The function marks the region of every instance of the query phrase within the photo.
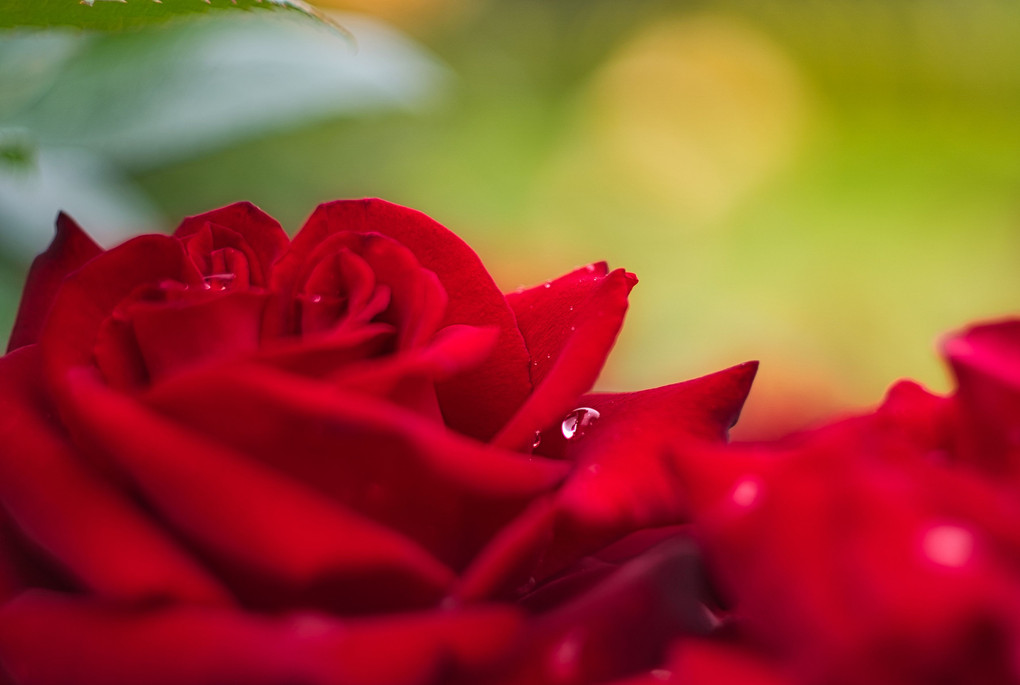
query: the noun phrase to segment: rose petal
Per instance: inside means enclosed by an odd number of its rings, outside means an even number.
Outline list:
[[[520,616],[506,608],[486,608],[452,614],[438,613],[343,621],[323,615],[305,613],[274,617],[188,606],[147,609],[130,609],[77,598],[38,592],[22,596],[0,611],[0,658],[21,685],[140,685],[221,685],[228,682],[249,685],[296,683],[312,685],[420,685],[441,675],[462,676],[501,656],[520,628]]]
[[[164,599],[208,603],[229,603],[229,593],[127,498],[106,483],[74,453],[59,430],[47,418],[55,414],[39,390],[39,349],[28,345],[0,359],[0,444],[0,501],[22,531],[93,593],[117,599]]]
[[[24,536],[7,512],[0,507],[0,606],[30,587],[45,587],[73,591],[77,586],[76,582],[65,573],[52,558],[46,558],[41,550]],[[2,667],[0,667],[0,683],[8,682],[2,678]]]
[[[435,600],[452,580],[451,572],[420,547],[387,527],[381,526],[279,473],[163,419],[132,399],[108,390],[86,375],[80,373],[71,379],[71,388],[85,431],[128,473],[146,498],[173,526],[218,563],[220,572],[238,578],[232,585],[248,602],[282,605],[304,602],[348,610],[382,609],[423,605]],[[213,384],[204,389],[215,396],[223,390]]]
[[[584,435],[568,442],[552,431],[542,433],[542,450],[567,457],[578,464],[558,494],[560,516],[555,540],[543,561],[543,575],[636,529],[684,522],[691,512],[686,484],[673,459],[676,448],[688,441],[723,440],[729,427],[736,421],[757,370],[757,362],[748,362],[708,376],[660,388],[631,393],[588,395],[581,399],[585,405],[600,412],[600,418],[588,427]]]
[[[435,383],[449,378],[479,365],[487,358],[496,343],[498,332],[495,328],[479,328],[461,325],[451,325],[439,331],[433,341],[425,347],[413,348],[397,354],[352,363],[340,368],[329,376],[330,380],[345,391],[352,391],[385,399],[442,423],[442,418],[435,392]]]
[[[441,384],[438,389],[441,405],[448,424],[456,430],[483,440],[492,437],[522,403],[530,390],[527,349],[506,301],[473,251],[452,233],[422,213],[378,200],[328,202],[317,209],[295,238],[287,255],[281,260],[280,270],[293,269],[328,235],[343,231],[378,233],[391,237],[409,248],[425,268],[435,272],[450,298],[442,325],[461,324],[480,326],[495,326],[501,331],[496,349],[485,365]]]
[[[620,329],[627,306],[627,296],[637,281],[634,276],[620,269],[598,281],[586,301],[578,305],[573,322],[573,330],[554,359],[548,352],[551,367],[541,374],[541,380],[525,402],[492,441],[494,445],[511,449],[526,450],[532,445],[536,431],[547,428],[577,406],[577,398],[594,384]]]
[[[624,564],[592,589],[571,601],[533,619],[527,638],[516,658],[508,665],[506,682],[535,683],[583,683],[600,682],[633,674],[660,665],[672,640],[682,634],[707,634],[716,624],[704,607],[707,591],[698,551],[690,540],[680,537],[665,541]]]
[[[1016,545],[1017,511],[976,488],[964,470],[953,475],[945,465],[924,459],[927,448],[902,439],[910,430],[892,432],[886,417],[863,416],[837,423],[776,445],[717,447],[706,452],[690,444],[678,461],[691,491],[718,490],[713,477],[749,466],[731,485],[728,495],[699,512],[699,528],[719,580],[747,634],[788,661],[811,682],[929,682],[937,674],[958,683],[974,674],[974,682],[1012,682],[1017,676],[1010,649],[1020,635],[1015,617],[1020,615],[1020,592],[1016,586]],[[997,530],[968,515],[988,508],[1013,521],[1005,540],[996,540]],[[714,464],[708,481],[699,478],[709,467],[688,468],[693,462]],[[962,499],[976,497],[967,507]]]
[[[296,338],[289,338],[267,341],[256,357],[259,362],[268,366],[313,378],[327,377],[357,362],[383,355],[385,351],[392,349],[395,333],[391,325],[373,322],[364,326],[331,331],[327,334]]]
[[[564,347],[572,336],[578,319],[590,315],[585,306],[592,297],[597,295],[598,286],[608,275],[608,267],[604,261],[579,268],[561,277],[537,286],[506,294],[506,300],[513,311],[532,360],[531,373],[532,386],[538,386],[555,364]]]
[[[289,244],[289,238],[277,221],[249,202],[239,202],[209,212],[185,218],[173,235],[186,243],[204,229],[209,228],[210,243],[195,255],[201,261],[209,256],[214,249],[228,247],[240,250],[249,256],[248,263],[252,285],[264,286],[269,283],[272,265],[286,250]],[[229,233],[235,234],[240,240],[233,239]],[[213,228],[228,229],[230,233]]]
[[[570,466],[565,463],[500,451],[468,439],[400,407],[358,394],[345,394],[337,387],[254,365],[210,368],[170,379],[149,391],[147,401],[161,412],[293,476],[324,494],[413,537],[456,568],[462,566],[490,536],[521,510],[530,499],[555,486]],[[222,407],[230,407],[230,420],[224,421]]]
[[[735,645],[696,639],[678,640],[667,665],[662,671],[669,674],[668,678],[659,678],[659,682],[672,682],[685,685],[792,685],[800,681],[783,672],[782,668],[750,649]]]
[[[98,256],[69,276],[55,298],[50,316],[40,340],[48,380],[58,392],[63,385],[62,377],[70,367],[92,365],[95,344],[101,327],[120,303],[142,287],[156,285],[166,280],[177,282],[186,287],[201,287],[202,279],[176,238],[158,235],[146,235],[131,240]]]
[[[973,327],[946,340],[943,344],[943,351],[949,362],[957,381],[956,401],[959,415],[959,448],[963,457],[996,475],[1008,477],[1020,484],[1020,319],[1012,319]]]
[[[434,334],[444,317],[447,304],[447,295],[436,274],[422,267],[413,252],[392,238],[376,233],[359,233],[347,231],[329,236],[307,256],[307,274],[299,272],[298,278],[303,295],[316,295],[325,300],[337,298],[338,294],[348,300],[346,309],[353,318],[371,318],[393,324],[398,332],[398,350],[418,345]],[[358,317],[359,301],[366,301],[364,282],[369,280],[388,289],[390,296],[385,311],[366,317]]]
[[[451,593],[451,597],[457,602],[470,602],[488,598],[512,598],[520,588],[526,589],[536,580],[530,575],[541,555],[552,538],[552,526],[556,512],[553,498],[539,498],[504,528],[482,549],[462,575],[460,581]]]
[[[56,235],[47,250],[36,257],[30,269],[8,346],[8,352],[29,344],[37,342],[57,292],[65,277],[101,253],[102,249],[67,215],[61,212],[56,219]]]
[[[165,304],[143,304],[132,309],[129,314],[131,326],[150,380],[154,381],[198,363],[208,363],[251,355],[259,346],[263,312],[267,298],[266,294],[249,291],[235,290],[223,294],[201,293],[202,297],[192,301],[182,300]]]
[[[340,367],[328,376],[337,386],[383,397],[387,396],[389,390],[405,378],[418,377],[434,380],[444,380],[475,367],[488,357],[496,342],[499,333],[496,329],[459,325],[451,325],[439,331],[433,341],[426,346],[382,358],[362,360]]]

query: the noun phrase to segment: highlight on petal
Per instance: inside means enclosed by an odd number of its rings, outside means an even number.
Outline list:
[[[0,610],[0,660],[20,685],[140,685],[221,685],[226,682],[253,685],[305,684],[310,685],[415,685],[446,676],[469,679],[486,664],[500,659],[520,632],[521,618],[515,610],[503,607],[482,607],[455,613],[436,612],[343,620],[323,614],[305,612],[279,616],[265,616],[238,611],[187,606],[129,608],[55,593],[32,592],[15,599]]]
[[[805,433],[778,444],[741,445],[704,451],[689,445],[677,461],[691,492],[714,491],[713,502],[698,507],[697,526],[721,588],[748,638],[769,647],[783,663],[818,682],[926,682],[932,673],[945,674],[951,681],[1010,682],[1016,675],[1012,649],[1019,631],[1015,618],[1020,596],[1015,579],[1018,510],[1015,498],[975,471],[928,458],[929,445],[912,442],[919,434],[889,423],[886,416],[863,415]]]
[[[427,605],[439,597],[453,579],[452,573],[422,548],[392,529],[376,523],[284,475],[159,416],[132,398],[110,391],[86,374],[77,374],[70,379],[75,406],[87,435],[129,476],[146,500],[178,534],[200,548],[247,602],[277,606],[310,605],[349,610],[383,610]]]
[[[9,341],[7,351],[12,351],[20,347],[37,342],[57,292],[66,276],[67,276],[104,251],[68,216],[61,211],[56,220],[56,235],[47,250],[35,258],[29,271],[13,329]]]
[[[557,356],[553,359],[552,352],[547,352],[548,370],[542,370],[539,381],[528,398],[492,441],[494,445],[510,449],[525,450],[531,446],[536,432],[547,428],[576,406],[577,398],[592,387],[599,374],[623,322],[629,292],[637,282],[636,277],[619,268],[596,282],[587,299],[576,308],[569,337],[563,341]],[[535,339],[547,340],[549,336],[539,337]],[[541,327],[535,323],[536,331]]]
[[[483,440],[491,438],[518,408],[530,391],[529,356],[513,315],[504,298],[474,252],[460,239],[441,225],[420,212],[379,200],[367,199],[327,203],[317,208],[293,241],[289,252],[280,262],[280,270],[293,269],[292,262],[302,262],[315,246],[328,236],[338,232],[379,233],[395,239],[410,249],[424,267],[436,274],[450,298],[442,325],[459,324],[497,327],[500,332],[495,351],[483,366],[438,385],[438,392],[441,406],[448,425],[462,433]]]

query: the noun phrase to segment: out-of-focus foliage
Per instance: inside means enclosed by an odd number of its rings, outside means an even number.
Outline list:
[[[0,28],[27,27],[47,28],[54,27],[69,27],[105,31],[122,31],[165,22],[183,16],[211,13],[221,10],[287,9],[299,12],[309,17],[323,20],[323,15],[302,0],[0,0]]]
[[[106,36],[64,32],[30,33],[0,38],[0,85],[9,95],[0,102],[0,151],[7,151],[6,164],[0,163],[0,219],[7,227],[0,241],[30,254],[43,248],[54,213],[63,208],[94,228],[95,236],[109,244],[141,230],[162,226],[160,214],[130,179],[132,170],[157,168],[272,131],[348,113],[366,113],[419,107],[441,89],[445,71],[398,33],[375,21],[352,17],[360,38],[356,45],[330,29],[304,21],[260,15],[241,15],[180,24],[158,30]]]
[[[1020,286],[1020,53],[1020,8],[1006,0],[958,2],[889,2],[885,0],[725,0],[674,3],[661,0],[392,0],[374,7],[358,0],[336,0],[348,8],[375,11],[418,43],[408,60],[451,77],[422,81],[413,99],[386,107],[315,111],[259,139],[234,135],[244,126],[219,126],[220,146],[181,144],[179,154],[147,158],[128,147],[113,155],[151,204],[167,221],[238,199],[251,199],[295,229],[316,201],[369,194],[422,208],[469,239],[508,289],[589,260],[606,258],[640,275],[627,326],[603,385],[636,388],[689,377],[752,357],[764,362],[744,420],[803,421],[842,406],[873,402],[895,377],[906,374],[943,388],[942,373],[927,350],[938,333],[974,319],[1016,310]],[[124,75],[109,91],[153,90],[175,81]],[[247,85],[270,97],[280,86],[268,66]],[[122,53],[152,64],[144,39]],[[332,64],[370,57],[361,47],[354,56],[322,56]],[[66,97],[91,103],[69,83]],[[359,46],[364,40],[361,30],[344,19]],[[390,81],[365,67],[384,91]],[[154,142],[161,115],[150,112]],[[186,47],[173,58],[188,63]],[[145,138],[142,117],[134,130]]]

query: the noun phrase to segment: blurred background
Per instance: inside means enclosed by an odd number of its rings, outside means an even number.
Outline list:
[[[0,334],[10,330],[27,264],[49,241],[56,211],[64,208],[107,247],[137,232],[172,229],[180,218],[244,198],[255,202],[294,232],[319,201],[375,195],[424,210],[474,246],[504,290],[535,283],[602,258],[639,275],[627,323],[599,387],[635,390],[685,379],[753,358],[763,362],[739,435],[766,436],[876,401],[895,378],[910,376],[938,391],[950,388],[934,347],[939,335],[974,320],[1016,313],[1020,288],[1020,9],[1012,0],[733,0],[673,2],[642,0],[322,0],[349,36],[292,12],[226,12],[118,35],[64,30],[3,32],[0,39]]]

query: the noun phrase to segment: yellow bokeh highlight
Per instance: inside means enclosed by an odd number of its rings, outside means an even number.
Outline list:
[[[764,34],[724,15],[702,15],[653,24],[625,44],[593,80],[588,108],[593,142],[601,147],[610,168],[615,168],[630,192],[637,192],[695,219],[708,222],[722,218],[750,194],[787,167],[799,148],[807,119],[807,97],[795,64]]]

